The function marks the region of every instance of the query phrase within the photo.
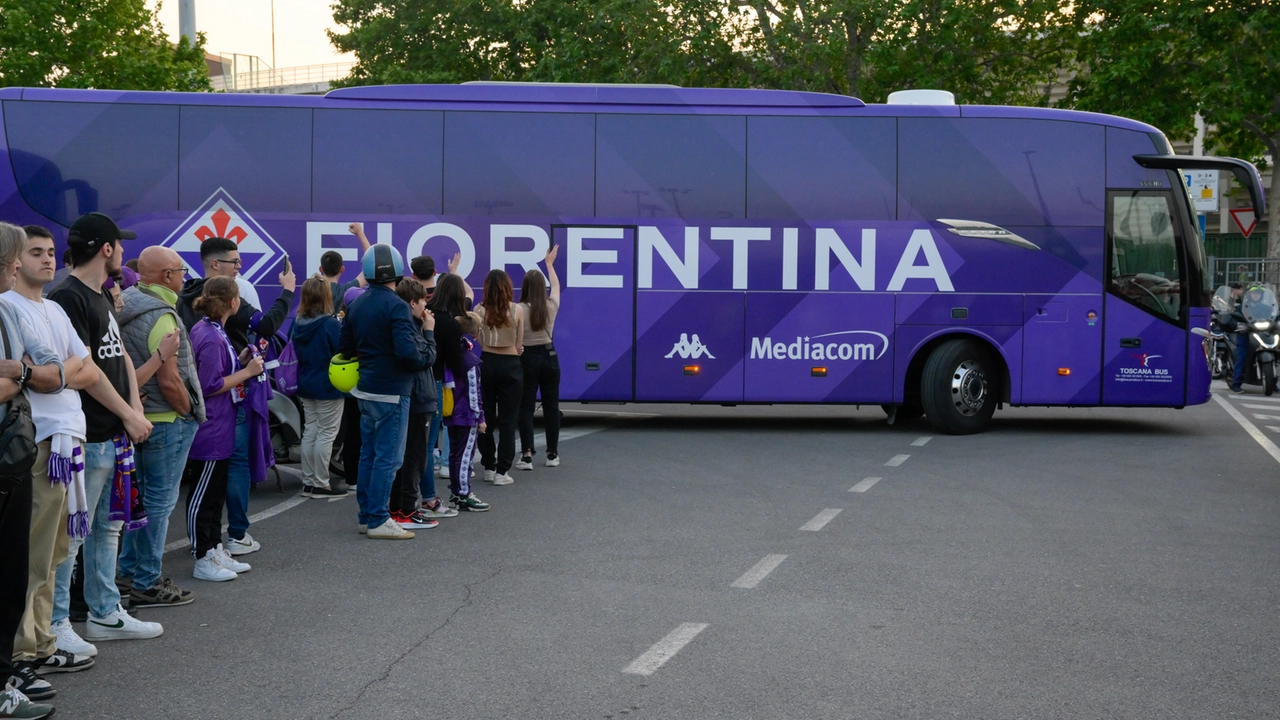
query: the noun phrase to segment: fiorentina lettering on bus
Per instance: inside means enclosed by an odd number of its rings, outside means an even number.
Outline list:
[[[859,291],[902,291],[909,280],[929,281],[937,292],[954,292],[954,285],[933,232],[926,228],[902,229],[910,232],[904,246],[899,235],[894,242],[885,242],[892,229],[877,228],[841,229],[818,227],[813,230],[813,288],[818,291],[831,290],[833,278],[845,273]],[[704,289],[703,241],[728,243],[732,266],[731,287],[735,290],[750,290],[752,252],[781,239],[780,285],[784,291],[800,288],[801,229],[741,226],[683,227],[636,226],[636,282],[639,289],[655,288],[655,268],[664,268],[682,289]],[[456,223],[438,221],[421,225],[411,232],[404,249],[406,259],[422,255],[428,244],[442,239],[461,256],[457,273],[470,278],[478,260],[476,233],[488,231],[488,268],[537,268],[552,243],[547,228],[536,224],[464,222],[471,231]],[[620,253],[629,250],[621,244],[629,231],[623,227],[571,226],[564,228],[566,288],[623,288],[626,283]],[[359,261],[357,249],[325,238],[349,237],[346,222],[311,221],[306,224],[307,267],[318,267],[321,254],[334,249],[348,262]],[[884,288],[877,285],[877,271],[887,250],[894,269]],[[372,237],[379,243],[393,243],[393,223],[378,222]],[[611,248],[607,241],[619,241]]]
[[[829,228],[815,228],[814,290],[830,290],[833,257],[861,291],[876,291],[877,228],[862,228],[857,258],[836,230]],[[655,257],[661,260],[684,289],[699,289],[700,270],[699,259],[701,228],[684,227],[682,252],[678,252],[659,227],[639,226],[637,281],[639,289],[654,288],[653,274]],[[912,231],[885,290],[891,292],[901,291],[907,281],[913,279],[930,280],[939,292],[954,292],[954,287],[932,231],[920,227]],[[748,290],[750,246],[753,241],[772,241],[772,228],[746,227],[711,227],[708,236],[710,240],[732,242],[732,289]],[[782,290],[793,290],[798,288],[799,258],[799,229],[783,228]]]
[[[887,352],[889,341],[887,336],[879,332],[863,330],[850,330],[803,337],[797,336],[791,344],[784,341],[775,342],[771,337],[752,337],[749,359],[780,360],[810,360],[814,361],[829,360],[878,360]],[[879,342],[860,342],[851,338],[847,341],[828,341],[826,339],[845,335],[871,335]]]

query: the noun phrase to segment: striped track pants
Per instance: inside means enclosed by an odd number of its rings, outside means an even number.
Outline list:
[[[187,500],[187,517],[188,535],[194,556],[198,559],[222,542],[222,520],[226,497],[230,458],[222,460],[201,460],[189,459],[184,470],[183,483],[189,483],[190,488]]]

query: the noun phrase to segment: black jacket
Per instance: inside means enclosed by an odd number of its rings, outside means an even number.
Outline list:
[[[263,313],[242,298],[239,310],[229,318],[225,326],[228,337],[237,353],[248,346],[248,335],[250,331],[254,332],[256,340],[269,339],[277,333],[287,318],[294,295],[294,291],[282,290],[281,294],[269,310]],[[194,278],[186,281],[179,293],[178,312],[188,331],[203,317],[193,309],[193,301],[201,296],[205,278]]]

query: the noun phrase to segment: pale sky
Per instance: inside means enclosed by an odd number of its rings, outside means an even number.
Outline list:
[[[206,33],[206,49],[213,54],[236,53],[259,56],[268,64],[272,63],[271,0],[196,0],[196,30]],[[332,18],[331,0],[274,0],[276,68],[355,61],[353,55],[339,53],[333,48],[324,32],[326,28],[338,29]],[[160,4],[159,19],[172,40],[178,39],[178,0],[147,0],[150,8]]]

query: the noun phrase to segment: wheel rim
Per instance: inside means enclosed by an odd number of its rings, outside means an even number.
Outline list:
[[[952,402],[955,409],[962,415],[968,417],[974,416],[980,412],[986,401],[988,390],[987,382],[984,371],[978,363],[973,361],[965,361],[960,364],[953,373],[951,388]]]

